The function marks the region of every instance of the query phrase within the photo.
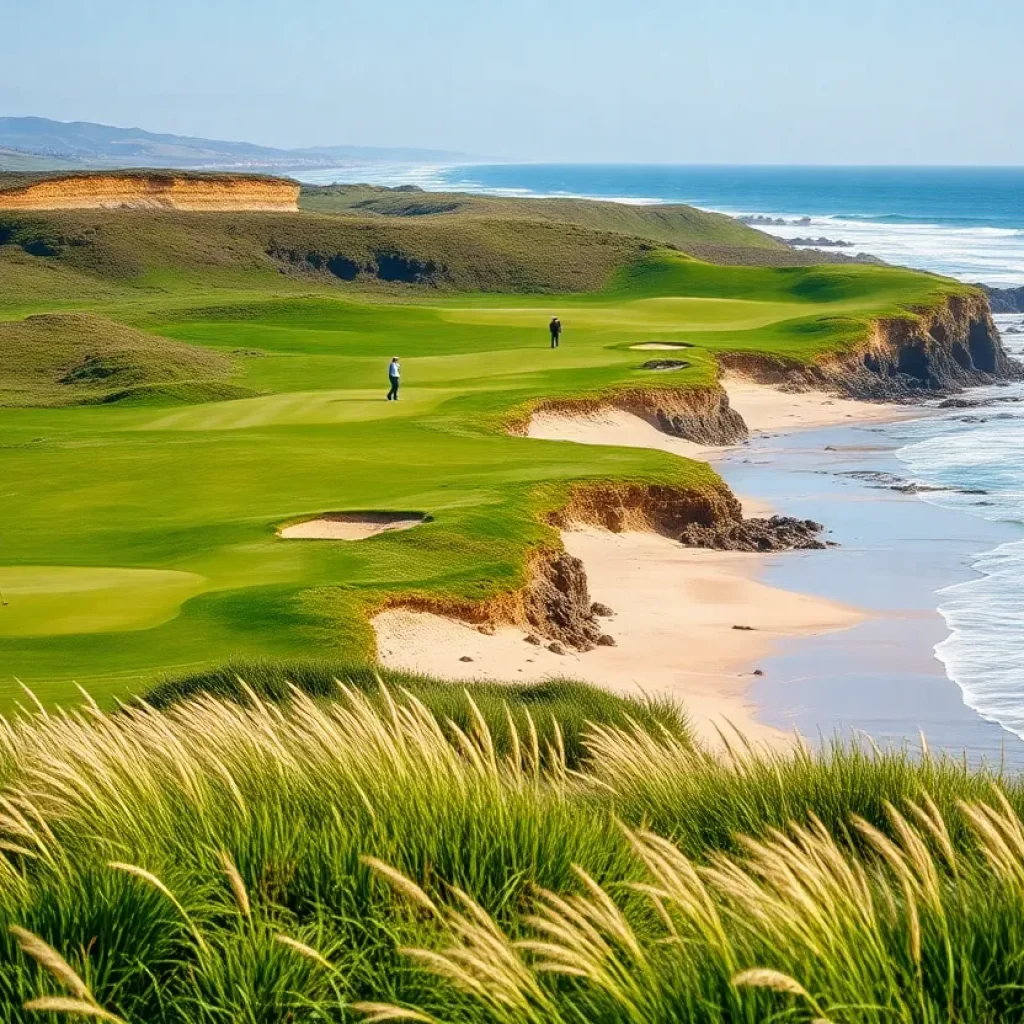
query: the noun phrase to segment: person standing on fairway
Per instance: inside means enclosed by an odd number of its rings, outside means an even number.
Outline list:
[[[549,327],[551,339],[551,348],[555,348],[559,347],[559,343],[562,326],[560,321],[556,315],[550,321]]]
[[[398,400],[398,394],[400,383],[400,365],[398,357],[393,357],[388,369],[388,373],[390,389],[387,395],[387,400]]]

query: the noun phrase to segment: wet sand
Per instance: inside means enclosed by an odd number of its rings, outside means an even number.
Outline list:
[[[927,503],[917,496],[871,485],[849,473],[880,472],[906,476],[906,468],[896,458],[898,428],[861,424],[854,427],[804,431],[784,437],[758,438],[717,460],[716,467],[733,488],[758,495],[787,513],[824,522],[841,547],[768,560],[763,580],[784,589],[797,589],[857,606],[868,616],[851,630],[781,644],[749,691],[761,721],[779,728],[794,728],[811,738],[864,732],[881,744],[919,744],[923,731],[930,748],[1024,769],[1024,742],[965,706],[957,684],[948,679],[933,649],[948,633],[938,609],[937,590],[973,576],[970,565],[975,555],[1021,535],[1019,527],[988,521]]]

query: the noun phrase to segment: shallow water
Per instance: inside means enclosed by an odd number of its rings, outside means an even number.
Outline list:
[[[882,743],[918,743],[921,730],[934,748],[1024,768],[1024,744],[1012,730],[1024,712],[1024,670],[1006,652],[1020,647],[1024,622],[1010,610],[1013,602],[1000,578],[978,574],[996,558],[1003,570],[1010,555],[1024,560],[1024,525],[1010,516],[996,517],[992,506],[976,504],[991,498],[954,491],[907,494],[890,489],[901,480],[973,490],[977,481],[968,474],[951,472],[943,482],[926,478],[931,464],[919,449],[912,469],[906,451],[926,440],[940,453],[958,450],[966,431],[1004,430],[1009,421],[962,423],[966,413],[960,410],[926,415],[917,421],[801,432],[797,435],[759,438],[718,464],[721,472],[736,491],[770,499],[778,512],[825,522],[839,547],[822,552],[798,552],[770,557],[766,577],[768,583],[832,597],[876,614],[854,629],[788,644],[761,667],[765,674],[752,688],[766,722],[815,737],[860,730]],[[963,450],[986,450],[987,440],[977,435]],[[976,695],[987,688],[993,697],[983,708]],[[1017,562],[1017,582],[1024,585],[1024,561]],[[995,410],[968,410],[984,419]]]

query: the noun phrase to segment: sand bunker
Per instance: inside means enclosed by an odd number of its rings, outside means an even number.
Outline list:
[[[629,347],[634,350],[657,351],[668,351],[692,348],[693,344],[682,342],[647,342],[633,345]]]
[[[323,515],[314,519],[292,524],[279,530],[279,536],[286,539],[316,539],[354,541],[366,539],[385,532],[410,529],[421,524],[426,520],[425,516],[412,513],[337,513]]]

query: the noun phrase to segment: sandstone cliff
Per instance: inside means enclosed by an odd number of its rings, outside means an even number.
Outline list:
[[[764,382],[801,389],[810,388],[834,391],[857,399],[911,402],[931,397],[958,393],[962,388],[1024,378],[1024,367],[1005,352],[985,295],[979,292],[949,295],[939,306],[900,316],[876,319],[865,341],[850,350],[827,357],[811,365],[798,365],[768,356],[753,354],[733,354],[722,357],[723,366],[735,369]]]
[[[157,171],[146,171],[50,175],[0,190],[0,211],[23,211],[101,209],[157,209],[191,211],[227,211],[296,212],[298,208],[299,183],[287,179],[253,175],[205,174]]]
[[[544,412],[587,415],[606,408],[614,408],[635,414],[665,433],[704,445],[721,446],[736,444],[749,436],[743,419],[730,405],[728,396],[722,388],[693,387],[689,388],[662,388],[622,389],[595,397],[544,401],[520,411],[508,425],[509,433],[526,434],[531,416]]]

